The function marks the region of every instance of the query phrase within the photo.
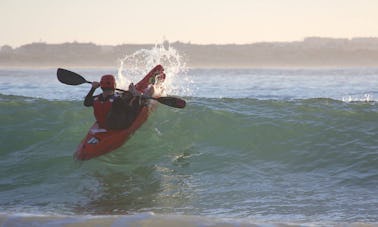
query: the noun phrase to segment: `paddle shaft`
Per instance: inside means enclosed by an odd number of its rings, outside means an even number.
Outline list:
[[[85,78],[78,74],[74,72],[65,69],[59,68],[57,71],[58,80],[63,83],[65,84],[72,85],[79,85],[85,83],[93,84],[92,83],[92,82],[86,80]],[[186,104],[185,100],[179,99],[181,98],[171,97],[161,97],[157,98],[148,96],[142,96],[142,98],[155,100],[163,104],[176,108],[183,108],[187,105]],[[116,88],[117,91],[126,92],[126,90]]]

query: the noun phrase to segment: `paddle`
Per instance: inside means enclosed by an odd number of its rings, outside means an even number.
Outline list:
[[[76,73],[65,69],[59,68],[58,67],[57,74],[58,80],[63,83],[69,85],[79,85],[85,83],[90,83],[92,82],[88,81],[80,75]]]
[[[86,80],[85,78],[78,74],[74,72],[65,69],[59,68],[58,67],[57,73],[57,77],[60,82],[69,85],[78,85],[86,83],[90,83],[91,84],[92,82]],[[158,98],[146,96],[142,96],[143,98],[156,100],[160,103],[176,108],[183,108],[187,105],[186,104],[185,100],[175,97],[160,97]],[[126,91],[121,89],[117,89],[115,90],[126,92]]]

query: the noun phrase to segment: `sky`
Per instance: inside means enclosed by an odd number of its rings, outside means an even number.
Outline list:
[[[351,38],[356,37],[378,37],[378,0],[189,0],[185,1],[181,0],[0,0],[0,45],[8,45],[15,47],[34,42],[58,43],[69,42],[90,42],[102,45],[161,43],[164,39],[173,42],[178,41],[196,44],[242,44],[260,42],[276,42],[299,41],[307,37]]]

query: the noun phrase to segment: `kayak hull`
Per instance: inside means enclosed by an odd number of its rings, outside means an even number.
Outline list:
[[[97,157],[110,152],[118,148],[124,144],[138,128],[140,128],[143,124],[148,118],[150,113],[156,108],[157,102],[152,100],[149,100],[147,105],[143,106],[131,126],[125,129],[117,130],[107,130],[99,128],[98,124],[95,122],[89,130],[85,138],[81,142],[78,146],[74,154],[74,158],[78,160],[88,160],[92,158]],[[156,75],[163,72],[162,66],[158,65],[147,74],[136,86],[139,91],[144,91],[151,83],[151,81],[155,82],[155,74]],[[152,96],[153,97],[160,97],[161,93],[161,89],[156,89]],[[160,82],[165,79],[165,75],[163,73],[164,77],[160,78]]]
[[[150,111],[148,107],[143,107],[136,119],[129,128],[122,130],[109,130],[102,132],[97,123],[94,123],[86,136],[79,145],[74,155],[75,159],[80,160],[87,160],[105,154],[114,150],[118,148],[124,144],[128,139],[147,119]]]

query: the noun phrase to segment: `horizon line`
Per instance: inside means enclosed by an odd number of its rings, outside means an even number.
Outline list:
[[[299,40],[283,41],[258,41],[246,43],[193,43],[190,41],[182,41],[178,40],[174,41],[171,41],[167,39],[160,41],[162,42],[148,43],[137,43],[129,42],[131,43],[111,44],[102,44],[91,41],[79,41],[75,40],[71,41],[53,42],[43,41],[44,40],[37,41],[33,41],[16,46],[13,46],[9,44],[4,44],[0,45],[0,47],[7,46],[14,48],[18,48],[26,45],[35,44],[41,44],[56,45],[68,43],[91,44],[102,46],[109,46],[132,45],[152,45],[163,44],[167,42],[169,44],[176,43],[180,43],[194,45],[249,45],[263,43],[286,43],[303,42],[307,39],[314,39],[347,40],[349,41],[357,39],[378,39],[378,36],[363,36],[349,37],[351,38],[345,37],[338,37],[318,36],[308,36]]]

